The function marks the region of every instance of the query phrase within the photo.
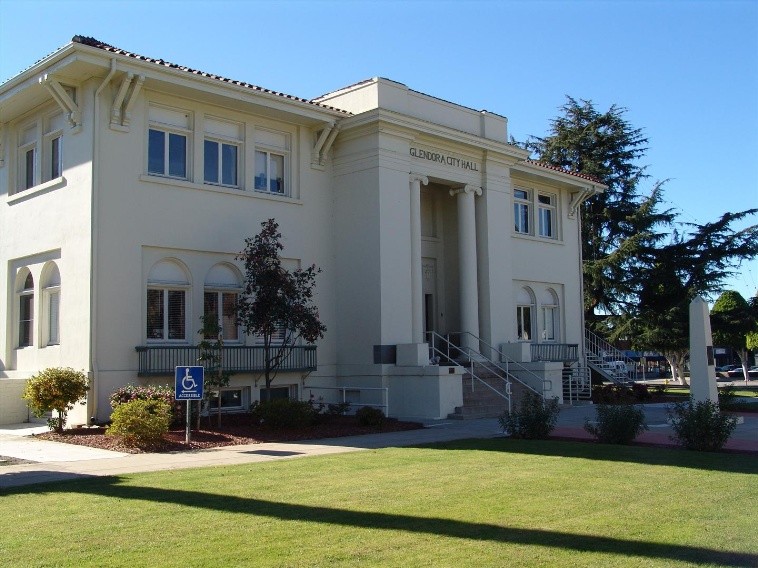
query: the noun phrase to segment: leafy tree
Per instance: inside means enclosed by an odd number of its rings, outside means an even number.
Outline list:
[[[288,271],[282,266],[280,253],[283,249],[278,225],[273,218],[262,223],[262,229],[255,237],[246,239],[244,251],[236,257],[245,265],[245,282],[238,303],[238,318],[246,333],[257,335],[263,339],[264,359],[264,370],[266,401],[270,396],[270,387],[281,365],[292,351],[300,338],[311,343],[323,337],[326,328],[320,321],[317,307],[312,303],[316,276],[321,270],[312,265],[307,268]]]
[[[207,404],[213,395],[218,397],[217,427],[221,427],[221,389],[228,386],[232,374],[224,369],[223,364],[224,344],[222,331],[216,314],[209,317],[201,316],[202,328],[198,331],[202,339],[198,345],[200,353],[198,361],[206,367],[204,375],[204,395]],[[199,411],[197,419],[199,429],[200,413]]]
[[[22,397],[35,415],[41,417],[47,412],[56,411],[59,417],[48,419],[48,427],[61,433],[66,423],[67,413],[78,402],[85,404],[84,398],[88,389],[88,383],[86,375],[82,372],[69,368],[47,368],[31,377],[27,383]]]
[[[714,344],[734,349],[738,353],[742,366],[745,382],[749,381],[748,369],[749,363],[748,356],[749,352],[748,341],[749,333],[758,334],[758,315],[748,302],[737,291],[726,291],[719,296],[715,303],[711,312],[711,320]]]
[[[758,254],[758,225],[739,230],[732,229],[732,224],[758,212],[758,210],[750,210],[738,213],[725,213],[718,221],[702,224],[686,224],[684,232],[675,231],[667,242],[643,250],[637,267],[639,287],[637,305],[615,320],[614,337],[630,337],[635,349],[660,351],[672,367],[673,378],[684,385],[683,364],[689,353],[689,303],[698,295],[709,299],[722,288],[724,282],[739,266],[742,260],[755,258]]]
[[[591,101],[567,97],[567,101],[561,108],[562,115],[552,120],[549,135],[543,138],[533,137],[525,144],[525,148],[532,150],[538,160],[574,172],[591,175],[607,186],[607,191],[589,198],[583,207],[581,215],[582,235],[582,252],[584,264],[585,322],[599,332],[606,314],[616,314],[624,311],[628,304],[634,304],[636,292],[634,279],[630,279],[641,247],[648,246],[662,236],[656,231],[659,226],[667,226],[674,218],[670,211],[657,211],[661,198],[662,184],[656,184],[649,196],[642,196],[639,188],[640,182],[646,178],[645,169],[637,161],[645,155],[647,140],[641,129],[632,127],[624,117],[626,109],[614,105],[606,112],[599,112]]]

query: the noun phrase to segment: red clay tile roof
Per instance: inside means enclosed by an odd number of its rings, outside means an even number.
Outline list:
[[[168,62],[161,59],[155,59],[132,53],[105,43],[91,37],[77,35],[72,38],[72,42],[97,48],[109,52],[166,67],[183,71],[222,82],[281,97],[291,100],[308,104],[330,110],[339,112],[346,115],[350,115],[351,113],[331,106],[279,92],[267,89],[244,82],[230,79]]]
[[[595,177],[590,175],[572,171],[556,166],[547,163],[529,159],[524,162],[534,165],[547,169],[570,175],[596,183],[604,185],[602,181]]]

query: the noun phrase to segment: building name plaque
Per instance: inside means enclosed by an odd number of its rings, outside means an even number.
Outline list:
[[[439,152],[422,149],[414,147],[410,147],[410,155],[414,158],[428,160],[446,165],[460,168],[466,170],[475,171],[479,171],[478,163]]]

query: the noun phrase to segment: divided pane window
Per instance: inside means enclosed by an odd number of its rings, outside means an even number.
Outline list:
[[[518,339],[521,341],[529,341],[532,336],[532,321],[531,306],[517,306],[517,325]]]
[[[24,173],[23,178],[24,180],[23,189],[29,189],[35,185],[35,169],[36,147],[25,151],[24,166]]]
[[[553,238],[556,236],[555,227],[555,199],[553,196],[539,194],[538,199],[539,235],[542,237]]]
[[[148,173],[186,179],[187,175],[187,137],[184,135],[150,128],[148,142]]]
[[[50,292],[48,298],[48,313],[49,317],[48,322],[48,345],[57,345],[60,343],[59,330],[60,292]]]
[[[186,336],[186,309],[185,302],[186,294],[184,290],[156,289],[152,288],[147,290],[147,324],[146,335],[148,339],[159,340],[184,340]]]
[[[61,137],[58,136],[50,140],[50,154],[51,158],[50,169],[50,179],[54,179],[60,177],[62,173],[61,152]]]
[[[256,190],[280,194],[285,194],[285,155],[264,151],[257,150],[255,158],[255,181],[254,185]]]
[[[238,148],[236,145],[223,143],[210,140],[205,140],[204,145],[204,183],[217,184],[236,187],[238,184]]]
[[[554,306],[542,307],[543,321],[542,339],[546,341],[555,341],[557,338],[557,331],[556,327],[557,319],[557,307]]]
[[[529,195],[528,191],[516,189],[514,192],[514,212],[515,230],[517,233],[528,234],[530,233],[530,208]]]
[[[239,339],[239,331],[237,323],[237,304],[238,294],[235,292],[224,292],[206,291],[204,294],[204,315],[206,319],[216,319],[221,330],[223,339],[227,341],[235,341]]]
[[[25,347],[33,345],[33,330],[34,308],[34,281],[32,275],[28,274],[24,283],[24,287],[19,296],[19,347]]]

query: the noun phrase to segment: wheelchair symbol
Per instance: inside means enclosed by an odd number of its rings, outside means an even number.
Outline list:
[[[194,379],[190,374],[190,369],[186,367],[185,371],[185,375],[182,379],[182,387],[184,391],[191,391],[196,389],[197,385],[196,381]]]

